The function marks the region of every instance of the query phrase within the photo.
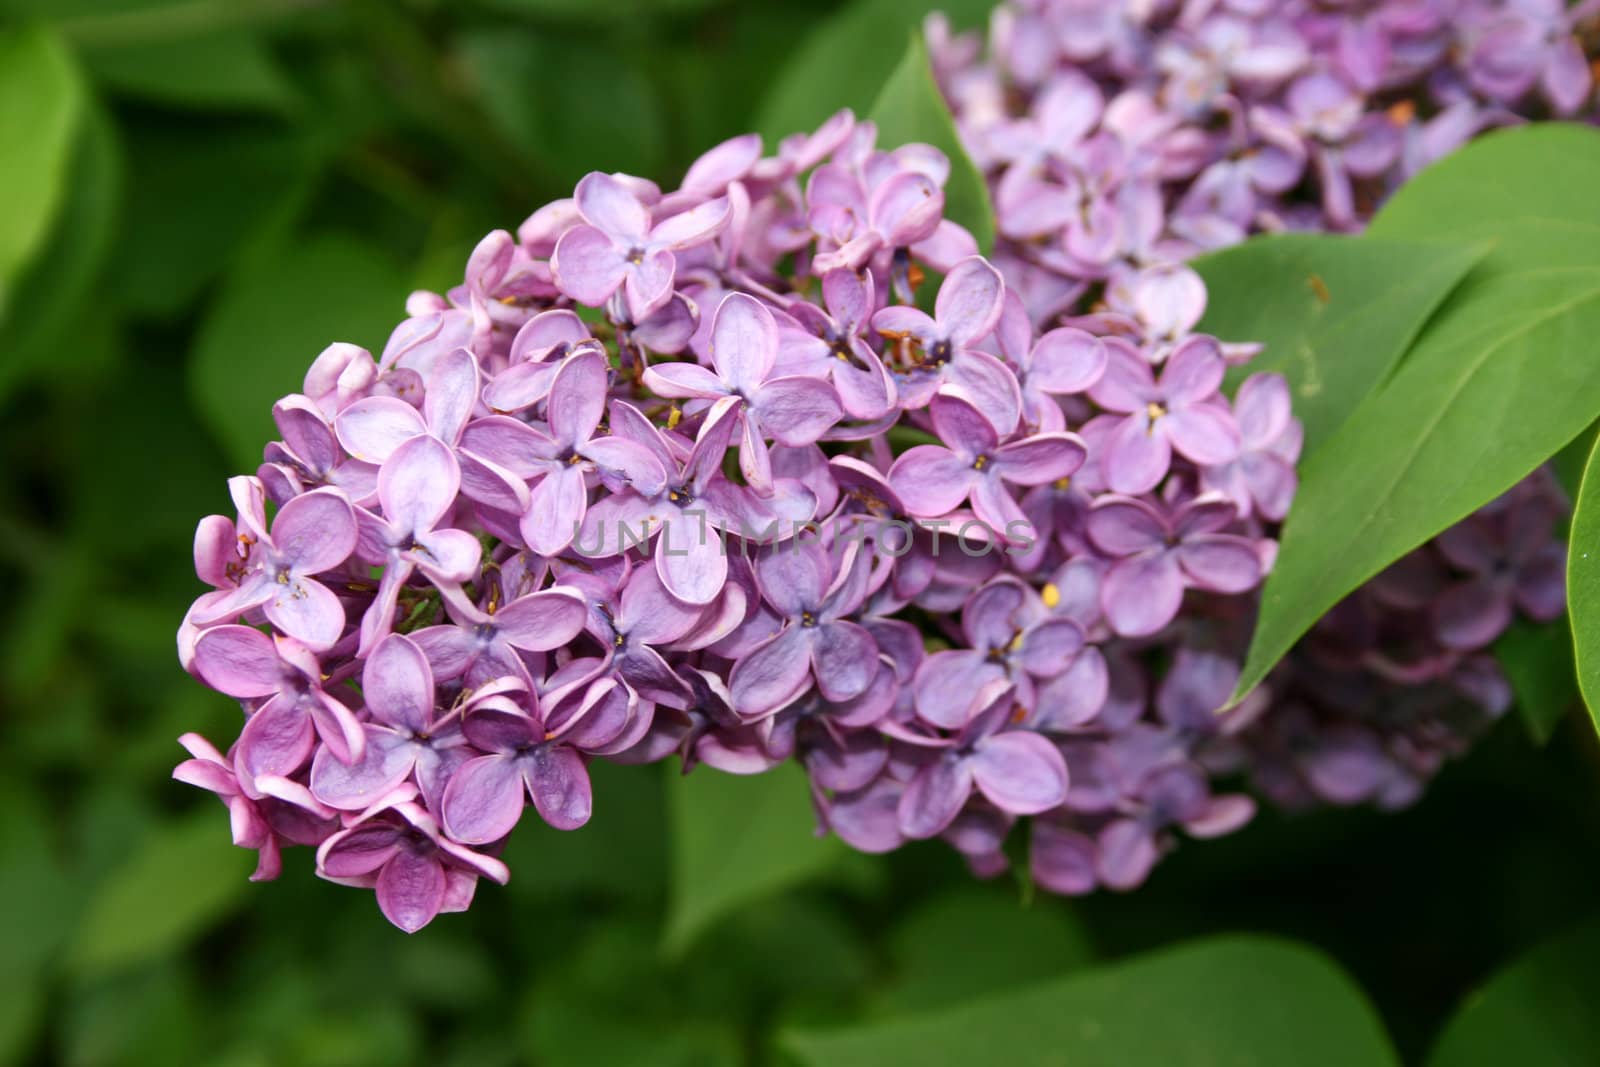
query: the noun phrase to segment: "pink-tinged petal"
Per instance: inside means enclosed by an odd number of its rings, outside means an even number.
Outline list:
[[[1102,497],[1089,511],[1086,521],[1088,537],[1097,549],[1113,556],[1125,556],[1163,546],[1172,530],[1157,507],[1142,499],[1125,497]]]
[[[582,827],[589,820],[592,810],[592,796],[590,780],[582,756],[575,750],[565,745],[545,745],[536,748],[519,762],[527,789],[540,816],[552,827],[562,830],[573,830]]]
[[[1246,825],[1255,816],[1256,804],[1252,797],[1240,794],[1232,794],[1212,798],[1203,813],[1184,822],[1184,828],[1191,836],[1202,839],[1210,839],[1234,832]]]
[[[492,379],[483,391],[483,402],[494,412],[513,412],[532,407],[548,395],[558,363],[524,362],[514,364]]]
[[[1063,617],[1045,619],[1025,631],[1018,653],[1021,666],[1030,674],[1042,678],[1054,677],[1064,671],[1083,647],[1084,637],[1082,628],[1073,620]]]
[[[527,651],[548,651],[568,644],[582,631],[587,614],[585,600],[575,591],[559,586],[524,596],[503,605],[493,617],[495,627],[503,640],[514,647]]]
[[[1144,410],[1147,403],[1156,398],[1157,394],[1153,374],[1148,363],[1135,347],[1120,338],[1108,338],[1103,340],[1107,353],[1107,361],[1103,375],[1089,390],[1089,396],[1100,407],[1113,412],[1129,413]]]
[[[997,429],[981,410],[965,399],[946,393],[939,393],[929,405],[935,431],[941,440],[957,453],[969,456],[987,455],[995,451],[998,443]]]
[[[308,577],[284,584],[275,582],[270,586],[271,598],[263,605],[268,620],[281,631],[318,652],[332,647],[342,635],[346,620],[343,606],[336,596],[322,584]]]
[[[1178,561],[1194,587],[1222,593],[1238,593],[1253,588],[1262,578],[1262,566],[1255,542],[1248,538],[1224,534],[1207,534],[1185,539],[1175,550]]]
[[[1007,481],[1027,486],[1041,485],[1071,476],[1081,467],[1087,456],[1087,446],[1075,433],[1040,433],[1002,447],[993,456],[994,472]]]
[[[744,177],[760,158],[763,145],[759,134],[750,133],[730,138],[702,154],[689,168],[681,184],[682,189],[693,192],[719,192],[732,182]]]
[[[1082,895],[1093,891],[1097,884],[1095,869],[1096,850],[1094,841],[1083,833],[1058,826],[1049,821],[1034,820],[1029,851],[1030,873],[1034,882],[1052,892],[1065,895]]]
[[[1548,56],[1541,78],[1541,85],[1558,115],[1571,115],[1582,107],[1593,86],[1593,75],[1582,46],[1576,37],[1568,36],[1555,44],[1553,55]]]
[[[800,447],[814,443],[841,418],[842,412],[835,389],[824,379],[800,376],[786,376],[765,381],[753,397],[763,430],[780,444],[789,447]]]
[[[1512,599],[1503,585],[1489,578],[1473,578],[1453,584],[1443,592],[1433,606],[1434,630],[1443,646],[1458,650],[1474,650],[1485,647],[1501,634],[1510,623],[1513,615]]]
[[[1177,346],[1169,357],[1160,379],[1161,392],[1166,401],[1175,405],[1193,404],[1212,398],[1221,386],[1226,369],[1226,363],[1218,343],[1212,338],[1201,335],[1188,338]]]
[[[380,910],[389,921],[407,933],[414,933],[428,924],[439,912],[445,899],[446,881],[443,869],[436,858],[403,848],[395,852],[379,873],[375,888]]]
[[[849,270],[838,269],[825,273],[822,281],[822,293],[828,313],[841,324],[864,324],[872,313],[874,306],[872,279],[870,272],[861,275]]]
[[[725,397],[715,403],[705,417],[689,456],[684,463],[684,474],[691,484],[696,497],[704,494],[708,486],[721,475],[722,461],[735,433],[741,426],[745,401],[737,397]]]
[[[696,363],[684,361],[660,363],[648,367],[643,373],[643,383],[652,392],[661,397],[677,399],[708,398],[713,399],[728,395],[729,389],[722,379],[710,370]]]
[[[832,377],[842,407],[851,417],[859,419],[877,419],[888,413],[894,406],[897,399],[897,391],[892,378],[876,355],[867,351],[863,359],[867,366],[863,369],[842,361],[833,368]]]
[[[1285,518],[1290,508],[1297,489],[1297,474],[1292,464],[1276,456],[1257,453],[1248,453],[1240,457],[1240,469],[1246,486],[1260,516],[1268,521],[1279,522]]]
[[[224,516],[214,515],[202,519],[196,529],[193,550],[197,577],[218,588],[231,584],[227,569],[230,564],[237,562],[239,544],[233,522]]]
[[[1177,560],[1171,552],[1157,550],[1125,557],[1112,566],[1102,584],[1102,609],[1109,625],[1119,635],[1133,637],[1150,635],[1162,629],[1176,616],[1182,601],[1184,582]]]
[[[756,563],[757,580],[764,597],[780,615],[786,618],[795,618],[807,611],[817,611],[822,603],[833,577],[832,565],[825,550],[814,541],[804,540],[778,546],[765,553]]]
[[[968,761],[975,784],[987,799],[1003,811],[1016,815],[1033,815],[1059,806],[1065,801],[1068,783],[1068,769],[1060,751],[1042,735],[1025,731],[1013,731],[996,734],[978,743]]]
[[[520,527],[522,536],[532,550],[542,556],[553,557],[568,548],[580,527],[587,511],[587,490],[584,473],[579,467],[569,465],[558,468],[543,479],[531,490],[529,510],[522,516]]]
[[[395,827],[387,822],[377,821],[358,825],[330,836],[318,849],[318,868],[320,873],[339,879],[355,878],[378,871],[401,848],[401,837]]]
[[[845,621],[834,621],[817,627],[817,633],[812,643],[811,656],[818,688],[828,701],[841,702],[856,698],[866,691],[878,675],[878,648],[870,632],[858,624]]]
[[[906,786],[898,805],[898,820],[901,831],[909,838],[924,839],[936,836],[953,822],[969,798],[973,784],[973,773],[967,759],[941,755],[917,772]]]
[[[971,498],[973,514],[986,529],[980,532],[967,529],[967,537],[980,541],[986,533],[989,539],[1021,544],[1033,540],[1037,535],[1030,522],[1000,477],[991,474],[976,479],[973,484]]]
[[[482,545],[476,537],[464,530],[446,529],[418,535],[410,555],[431,579],[458,582],[470,580],[477,571],[482,555]]]
[[[836,795],[826,807],[824,817],[827,827],[858,851],[879,854],[891,851],[905,842],[899,829],[898,808],[903,789],[899,784],[885,776],[863,789]]]
[[[981,257],[973,257],[957,264],[947,275],[936,298],[935,320],[957,348],[968,347],[988,335],[999,321],[1004,293],[1004,282],[998,270]]]
[[[461,493],[469,499],[494,509],[515,514],[526,509],[528,501],[527,485],[518,475],[507,469],[466,451],[457,451],[461,478]]]
[[[560,367],[551,385],[545,416],[556,444],[572,449],[590,438],[604,415],[609,369],[605,356],[598,350],[586,347],[568,358]]]
[[[982,704],[987,686],[1005,675],[1003,669],[995,664],[987,662],[983,653],[969,649],[954,649],[935,653],[927,657],[917,669],[912,683],[917,716],[930,724],[944,729],[957,730],[965,726]]]
[[[569,230],[559,239],[551,259],[551,266],[556,283],[563,293],[581,304],[601,307],[623,283],[630,273],[625,249],[619,248],[605,232],[593,226],[580,225]]]
[[[1052,678],[1039,689],[1036,702],[1038,728],[1048,730],[1062,730],[1080,726],[1093,720],[1105,706],[1109,691],[1109,676],[1105,659],[1099,649],[1092,646],[1084,649],[1072,659],[1066,670]]]
[[[911,247],[913,258],[939,271],[947,272],[962,260],[980,253],[976,240],[970,232],[950,219],[941,219],[930,236],[914,243]]]
[[[1292,417],[1290,390],[1287,381],[1280,373],[1259,373],[1251,376],[1240,385],[1234,404],[1234,413],[1242,444],[1253,449],[1265,448],[1278,440],[1288,428]]]
[[[1124,891],[1136,888],[1144,882],[1159,857],[1159,851],[1152,832],[1136,821],[1129,819],[1119,819],[1106,826],[1099,834],[1096,867],[1101,882],[1108,888]]]
[[[1549,621],[1559,617],[1566,607],[1565,584],[1566,548],[1557,541],[1541,547],[1532,558],[1523,563],[1517,574],[1514,593],[1517,605],[1526,614],[1537,621]]]
[[[504,755],[495,754],[475,758],[462,765],[454,774],[445,790],[441,803],[444,826],[450,837],[465,844],[485,844],[498,840],[508,834],[519,820],[524,806],[524,782],[516,760]]]
[[[310,791],[317,800],[333,808],[345,811],[362,811],[408,779],[415,765],[417,746],[387,731],[369,726],[364,758],[351,764],[342,763],[328,748],[319,749],[313,760],[310,778]]]
[[[629,317],[634,322],[642,322],[668,302],[672,295],[676,261],[671,252],[662,250],[649,253],[638,264],[630,264],[624,286]]]
[[[983,352],[968,350],[962,352],[945,368],[943,393],[964,400],[976,408],[999,434],[1011,434],[1021,417],[1023,404],[1021,391],[1015,374],[1000,360]]]
[[[449,679],[459,677],[467,668],[476,651],[476,639],[469,630],[457,625],[439,625],[424,628],[407,635],[423,651],[436,678]]]
[[[736,662],[729,678],[734,710],[746,718],[758,718],[784,707],[803,693],[811,682],[810,635],[805,627],[791,625],[758,645]]]
[[[194,665],[203,680],[214,689],[237,698],[256,698],[275,694],[284,682],[286,670],[270,637],[250,627],[235,625],[221,625],[205,631],[196,643]]]
[[[395,528],[408,534],[430,530],[453,508],[460,485],[460,468],[450,448],[431,435],[422,435],[410,439],[397,448],[379,470],[378,493],[385,517]]]
[[[657,223],[649,235],[649,243],[653,246],[674,251],[687,249],[709,241],[727,226],[730,218],[730,205],[727,197],[719,197]]]
[[[823,731],[818,740],[811,744],[805,756],[806,768],[813,782],[824,789],[845,792],[864,787],[874,780],[886,765],[888,752],[882,737],[873,732],[862,730],[843,734],[842,743]]]
[[[709,605],[722,589],[727,579],[728,568],[727,551],[717,530],[710,525],[703,511],[691,508],[681,513],[675,511],[667,514],[662,533],[655,547],[655,560],[659,576],[669,593],[689,605]]]
[[[1069,394],[1086,392],[1096,384],[1105,373],[1109,358],[1106,346],[1100,339],[1085,331],[1070,327],[1063,327],[1045,333],[1033,347],[1028,368],[1028,378],[1033,387],[1052,394]]]
[[[633,572],[621,593],[616,619],[617,628],[633,639],[649,645],[669,643],[678,639],[695,627],[701,616],[701,612],[687,607],[668,594],[653,568],[641,567]]]
[[[878,333],[891,338],[906,336],[920,339],[926,344],[931,344],[940,338],[939,328],[933,319],[920,310],[909,305],[894,305],[881,309],[872,316],[871,325]]]
[[[537,721],[508,701],[495,700],[478,707],[463,719],[462,728],[464,736],[473,746],[486,752],[514,755],[519,749],[530,746],[541,739],[541,729]]]
[[[923,174],[906,171],[889,178],[873,191],[869,212],[874,230],[888,245],[896,247],[911,245],[930,237],[935,233],[944,211],[944,193],[935,181]]]
[[[1139,495],[1154,489],[1170,470],[1172,447],[1166,433],[1160,432],[1141,414],[1132,414],[1121,420],[1107,439],[1101,461],[1102,472],[1110,489],[1120,494]],[[1169,420],[1171,415],[1163,415],[1161,421]]]
[[[427,426],[418,410],[400,399],[386,396],[374,396],[358,400],[339,413],[335,422],[335,430],[340,444],[353,458],[370,463],[382,463],[403,441],[427,432]]]
[[[458,440],[478,401],[480,390],[480,376],[475,356],[465,348],[456,348],[439,358],[428,377],[423,412],[431,432],[443,441],[453,443]]]
[[[961,504],[980,477],[970,463],[948,449],[931,445],[918,445],[906,451],[895,462],[889,473],[890,484],[909,514],[921,517],[934,518],[946,515]]]
[[[297,706],[295,700],[278,697],[265,704],[248,719],[240,735],[235,751],[235,763],[244,776],[272,775],[289,776],[299,770],[309,756],[315,740],[315,734],[310,718]]]
[[[342,492],[332,489],[318,489],[295,498],[281,508],[272,525],[272,540],[280,555],[297,571],[304,574],[314,574],[331,569],[348,559],[355,549],[358,533],[354,510]]]
[[[620,478],[626,485],[647,497],[657,496],[665,488],[667,473],[651,450],[636,442],[613,435],[588,441],[578,449],[579,454],[593,463],[603,476]]]
[[[765,306],[748,294],[734,292],[724,297],[718,306],[713,319],[710,358],[723,379],[733,391],[751,396],[771,372],[778,350],[778,334],[775,318]]]
[[[415,641],[405,635],[391,634],[378,643],[364,664],[362,676],[362,690],[367,708],[376,720],[389,725],[405,728],[413,733],[425,733],[431,728],[434,705],[434,678],[428,659]]]
[[[550,437],[518,419],[500,415],[492,415],[475,420],[464,432],[460,444],[463,455],[470,453],[474,458],[494,465],[522,478],[532,478],[546,470],[549,463],[558,460],[561,450]]]
[[[633,493],[627,493],[603,496],[588,508],[580,536],[574,540],[574,549],[581,556],[596,558],[619,555],[630,549],[642,549],[649,545],[664,522],[670,505],[662,505]]]
[[[590,172],[579,182],[575,192],[575,199],[578,209],[589,223],[624,242],[642,243],[649,231],[649,212],[635,190],[617,177],[600,172]],[[583,301],[588,304],[601,301]]]
[[[971,647],[982,652],[1007,647],[1022,625],[1022,613],[1029,604],[1024,586],[1017,580],[1002,580],[985,585],[971,596],[963,607],[962,616],[963,633]]]
[[[1201,318],[1205,311],[1207,295],[1204,283],[1190,267],[1175,264],[1148,268],[1133,281],[1133,310],[1145,327],[1147,334],[1156,338],[1171,339],[1187,333]]]
[[[1206,404],[1194,404],[1176,408],[1159,419],[1158,434],[1162,431],[1177,451],[1197,464],[1214,465],[1230,462],[1238,456],[1240,447],[1239,431],[1230,413],[1220,405]]]
[[[338,759],[346,763],[353,763],[365,758],[366,734],[361,723],[349,707],[326,693],[318,692],[304,698],[304,705],[321,742]]]

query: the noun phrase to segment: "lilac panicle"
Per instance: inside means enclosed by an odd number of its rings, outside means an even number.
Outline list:
[[[1185,259],[1259,231],[1356,229],[1405,177],[1481,130],[1537,114],[1592,115],[1593,88],[1579,43],[1595,24],[1595,5],[1467,0],[1225,6],[1018,0],[996,9],[987,41],[928,23],[934,68],[998,208],[999,245],[988,258],[944,208],[951,161],[930,145],[878,146],[876,128],[845,111],[772,150],[750,134],[713,147],[673,190],[631,175],[593,173],[517,227],[485,236],[448,293],[415,293],[381,354],[331,344],[273,412],[280,433],[255,474],[230,480],[231,512],[199,523],[193,559],[205,585],[178,630],[179,662],[200,681],[241,701],[242,729],[225,752],[190,733],[175,777],[213,792],[229,808],[235,844],[259,851],[258,879],[277,876],[284,846],[312,845],[324,879],[374,889],[382,914],[408,932],[470,904],[480,878],[508,879],[497,853],[527,810],[563,831],[583,827],[594,810],[589,764],[666,760],[751,775],[792,759],[805,770],[821,828],[870,853],[939,836],[986,878],[1005,870],[1007,836],[1027,818],[1033,881],[1056,893],[1133,888],[1177,842],[1236,830],[1256,809],[1234,779],[1276,804],[1404,804],[1510,697],[1486,647],[1518,614],[1545,620],[1561,612],[1560,493],[1542,472],[1381,575],[1330,613],[1240,708],[1215,715],[1236,682],[1257,595],[1293,497],[1301,435],[1284,378],[1256,374],[1230,395],[1223,376],[1259,346],[1197,334],[1207,292]]]

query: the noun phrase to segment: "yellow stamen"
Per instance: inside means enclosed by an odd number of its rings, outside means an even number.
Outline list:
[[[1044,604],[1048,608],[1055,608],[1060,602],[1060,590],[1052,583],[1046,583],[1041,590],[1041,598]]]

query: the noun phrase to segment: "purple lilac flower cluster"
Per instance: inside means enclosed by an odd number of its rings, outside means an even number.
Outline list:
[[[844,113],[766,156],[754,135],[715,147],[668,193],[641,178],[595,173],[519,228],[484,238],[451,293],[417,293],[381,355],[336,343],[273,410],[280,433],[255,475],[231,480],[233,515],[204,519],[194,544],[197,573],[214,588],[196,600],[178,635],[181,663],[205,683],[242,701],[244,728],[225,754],[193,734],[177,775],[226,799],[238,844],[260,850],[259,879],[275,876],[284,844],[315,845],[321,876],[374,889],[385,916],[408,931],[469,903],[478,879],[509,877],[495,853],[530,804],[550,826],[575,830],[591,816],[590,761],[682,761],[751,774],[793,758],[807,770],[821,826],[866,851],[942,835],[984,871],[1004,866],[1000,845],[1017,817],[1091,810],[1101,767],[1077,766],[1109,736],[1133,775],[1159,768],[1134,810],[1105,814],[1101,865],[1110,884],[1130,884],[1157,810],[1201,834],[1229,829],[1251,814],[1246,798],[1210,796],[1204,776],[1157,754],[1172,725],[1147,717],[1138,658],[1169,641],[1203,605],[1241,601],[1272,563],[1271,529],[1293,496],[1296,432],[1282,378],[1253,377],[1233,402],[1219,392],[1233,350],[1171,318],[1126,331],[1071,324],[1036,332],[1019,295],[942,209],[949,160],[926,144],[879,150],[873,126]],[[1169,272],[1139,282],[1140,299],[1157,312],[1182,301],[1193,278]],[[1165,687],[1176,691],[1192,668],[1177,664]]]
[[[1537,118],[1596,119],[1593,52],[1600,39],[1600,3],[1553,0],[1207,0],[1106,3],[1088,0],[1011,0],[994,11],[987,36],[953,36],[938,15],[926,23],[936,69],[970,153],[988,175],[1001,235],[993,260],[1039,330],[1059,323],[1142,340],[1149,363],[1158,364],[1205,310],[1205,286],[1181,261],[1263,231],[1358,231],[1385,197],[1418,170],[1487,129]],[[1546,470],[1363,587],[1330,614],[1241,709],[1218,721],[1207,715],[1233,688],[1252,618],[1234,602],[1213,613],[1189,612],[1168,637],[1165,674],[1131,667],[1124,689],[1152,688],[1166,734],[1127,755],[1129,733],[1112,733],[1068,751],[1073,773],[1068,812],[1035,822],[1033,868],[1040,882],[1068,891],[1136,882],[1204,795],[1206,776],[1246,775],[1260,793],[1283,805],[1410,802],[1447,756],[1458,753],[1511,702],[1510,689],[1487,650],[1516,614],[1547,621],[1563,611],[1562,546],[1555,538],[1568,504]],[[1237,460],[1202,470],[1200,485],[1269,520],[1283,516],[1298,447],[1281,382],[1261,376],[1242,387],[1234,404],[1242,444]],[[1140,827],[1108,833],[1104,819],[1130,814]]]

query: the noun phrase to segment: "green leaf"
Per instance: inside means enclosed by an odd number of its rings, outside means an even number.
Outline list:
[[[590,23],[621,22],[660,16],[673,17],[694,13],[712,5],[716,0],[482,0],[484,6],[511,14],[537,18]]]
[[[179,124],[136,123],[128,125],[129,189],[119,271],[110,278],[114,295],[129,309],[141,315],[167,318],[184,309],[215,276],[287,229],[308,196],[318,161],[304,136],[241,122],[208,122],[197,119]]]
[[[95,891],[67,955],[69,967],[82,977],[99,976],[176,951],[238,906],[255,859],[248,851],[234,848],[228,840],[226,814],[209,804],[181,820],[168,823],[152,834],[133,857],[111,872]]]
[[[1490,979],[1484,987],[1470,995],[1444,1029],[1427,1061],[1429,1067],[1571,1067],[1600,1062],[1600,1015],[1594,1011],[1594,990],[1600,987],[1600,920],[1591,920],[1539,946]]]
[[[1600,198],[1600,133],[1560,124],[1497,132],[1475,142],[1423,173],[1402,189],[1371,227],[1375,236],[1423,239],[1493,240],[1495,248],[1449,297],[1389,381],[1366,400],[1302,466],[1299,493],[1285,526],[1235,700],[1253,688],[1311,625],[1350,592],[1392,562],[1505,491],[1585,429],[1600,411],[1600,363],[1591,358],[1593,338],[1600,335]]]
[[[914,33],[901,61],[883,87],[869,115],[878,127],[878,145],[887,148],[914,141],[929,144],[947,154],[952,168],[945,189],[945,216],[969,230],[983,252],[992,248],[995,232],[994,216],[983,177],[961,145],[954,122],[934,80],[926,49],[920,33]]]
[[[736,776],[705,768],[688,775],[668,774],[666,786],[671,842],[671,885],[663,948],[670,954],[680,954],[707,926],[746,903],[820,876],[837,867],[847,850],[836,837],[815,837],[815,818],[804,773],[790,763],[758,776]]]
[[[122,47],[90,50],[85,61],[93,74],[118,93],[156,103],[203,110],[257,110],[275,114],[287,113],[298,104],[298,93],[279,66],[262,36],[241,28],[226,28],[200,35],[158,39]]]
[[[112,248],[116,231],[123,184],[123,159],[112,123],[99,107],[88,108],[74,147],[65,200],[54,230],[62,239],[49,242],[20,280],[15,291],[16,306],[28,311],[0,321],[0,399],[25,378],[47,372],[54,383],[71,386],[98,369],[107,346],[85,343],[80,316]]]
[[[1263,371],[1281,372],[1291,384],[1295,415],[1305,427],[1305,455],[1312,453],[1395,368],[1431,314],[1488,250],[1488,245],[1390,240],[1313,234],[1266,235],[1197,259],[1191,264],[1205,280],[1209,303],[1199,329],[1230,341],[1254,341],[1266,345],[1261,355],[1230,374],[1229,392],[1245,377]]]
[[[1568,610],[1573,637],[1577,682],[1596,728],[1600,730],[1600,442],[1596,442],[1586,467],[1576,502],[1570,531],[1566,578]]]
[[[201,414],[241,469],[255,470],[263,447],[274,433],[270,406],[283,396],[300,390],[307,367],[328,344],[343,340],[375,350],[382,346],[394,324],[403,317],[405,291],[402,274],[394,264],[368,246],[347,237],[324,235],[264,254],[238,272],[221,293],[200,328],[191,363],[191,389]]]
[[[616,62],[613,49],[602,43],[503,28],[469,33],[461,39],[462,68],[469,73],[485,110],[532,166],[538,168],[556,188],[570,188],[589,170],[618,171],[636,174],[659,174],[666,149],[665,135],[668,125],[659,93],[639,63]],[[575,83],[586,86],[582,93],[569,92]],[[562,107],[549,107],[549,100],[562,99]],[[595,78],[596,70],[606,70],[606,77]]]
[[[838,109],[849,107],[862,116],[893,72],[901,58],[897,44],[919,28],[929,11],[943,11],[958,29],[983,26],[993,4],[987,0],[858,0],[818,23],[776,77],[761,104],[755,125],[771,145],[794,132],[813,130]],[[880,135],[880,145],[893,143]]]
[[[1548,624],[1537,624],[1519,619],[1495,642],[1494,651],[1497,660],[1511,684],[1518,711],[1532,739],[1541,746],[1547,742],[1561,720],[1578,700],[1572,632],[1564,617]]]
[[[67,193],[67,172],[84,104],[84,90],[76,68],[64,45],[52,31],[38,25],[0,30],[0,160],[5,160],[0,169],[0,321],[6,316],[12,285],[44,240]]]
[[[1093,951],[1088,935],[1067,906],[1050,898],[1030,906],[1022,903],[1011,886],[967,886],[935,896],[907,915],[892,932],[890,940],[895,977],[877,1003],[890,1014],[933,1010],[1075,971],[1093,958]]]
[[[1169,1067],[1212,1067],[1219,1064],[1294,1064],[1298,1067],[1375,1067],[1398,1063],[1379,1020],[1360,989],[1330,961],[1317,952],[1294,943],[1257,937],[1230,937],[1200,941],[1062,979],[897,1020],[845,1029],[790,1031],[786,1044],[802,1063],[830,1067],[937,1067],[996,1062],[997,1056],[1011,1067],[1123,1067],[1130,1064],[1160,1064]]]

